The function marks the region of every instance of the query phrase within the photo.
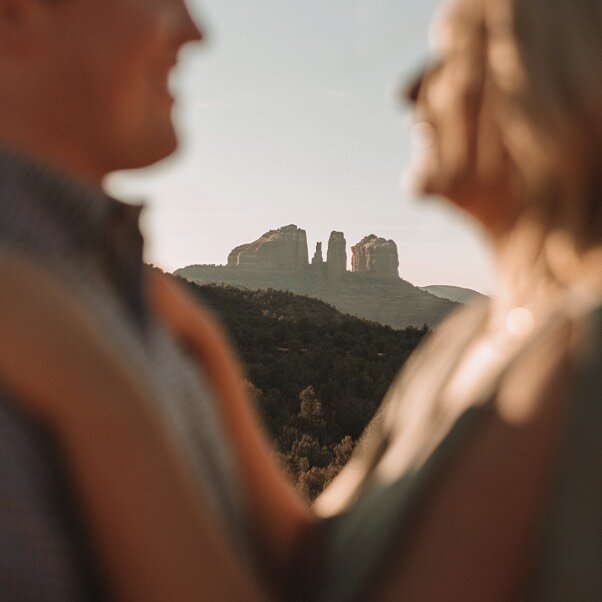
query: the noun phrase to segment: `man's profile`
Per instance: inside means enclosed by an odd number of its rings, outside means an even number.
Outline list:
[[[127,206],[107,196],[101,189],[102,178],[113,170],[143,167],[173,153],[177,145],[171,114],[173,101],[167,82],[182,45],[203,38],[182,0],[0,0],[0,248],[42,271],[53,289],[62,290],[123,354],[124,362],[149,386],[151,409],[231,540],[245,547],[249,538],[240,485],[212,391],[202,374],[155,315],[148,299],[148,280],[142,259],[142,239],[138,227],[139,207]],[[4,379],[0,381],[0,597],[7,599],[82,599],[102,591],[102,572],[91,551],[77,503],[73,499],[59,443],[44,424],[24,410],[28,406]]]

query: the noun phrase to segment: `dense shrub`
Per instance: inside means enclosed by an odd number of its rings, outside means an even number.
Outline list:
[[[286,292],[271,290],[254,291],[216,285],[198,285],[186,283],[192,293],[221,320],[234,342],[246,370],[249,388],[284,465],[303,493],[312,500],[333,479],[349,458],[357,439],[375,412],[395,374],[428,331],[427,327],[398,330],[342,314],[324,302]]]

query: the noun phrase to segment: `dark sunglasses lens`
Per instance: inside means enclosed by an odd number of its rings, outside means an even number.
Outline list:
[[[418,100],[426,75],[437,71],[442,65],[442,58],[437,59],[432,59],[425,62],[421,69],[418,70],[399,87],[398,97],[400,101],[412,104],[415,104]]]
[[[398,89],[398,98],[400,102],[413,104],[417,102],[425,75],[428,69],[428,65],[426,64],[419,70],[414,72],[414,74],[401,83]]]

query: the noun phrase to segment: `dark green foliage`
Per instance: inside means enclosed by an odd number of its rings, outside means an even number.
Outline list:
[[[395,374],[428,331],[426,327],[419,329],[410,327],[402,331],[342,314],[324,302],[286,292],[272,290],[254,291],[216,285],[197,285],[186,282],[191,292],[222,321],[237,348],[247,373],[249,387],[283,463],[303,493],[312,500],[346,463],[360,434],[374,414]]]

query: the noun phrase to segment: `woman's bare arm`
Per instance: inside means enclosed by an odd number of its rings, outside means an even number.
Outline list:
[[[409,531],[397,540],[393,550],[383,562],[383,570],[373,593],[376,599],[445,600],[498,600],[521,599],[525,596],[532,570],[551,481],[557,467],[558,455],[572,405],[574,386],[570,355],[570,336],[564,329],[524,359],[499,390],[496,404],[466,441],[463,447],[442,470],[440,477],[427,492]]]
[[[79,304],[66,295],[46,273],[9,255],[0,255],[0,377],[17,395],[26,410],[46,423],[55,436],[63,455],[73,488],[103,569],[116,596],[128,600],[261,600],[265,593],[230,549],[182,468],[178,457],[156,419],[148,409],[144,385],[128,373],[123,362],[97,331],[94,323]]]

